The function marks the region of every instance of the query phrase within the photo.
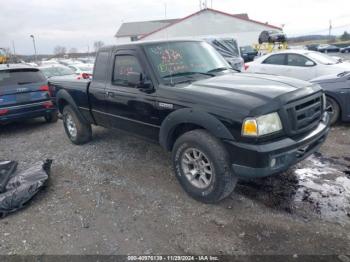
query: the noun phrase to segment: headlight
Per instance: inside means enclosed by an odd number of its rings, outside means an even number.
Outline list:
[[[244,136],[257,137],[277,132],[281,130],[282,130],[282,124],[280,120],[279,116],[277,112],[276,112],[265,115],[254,118],[248,118],[244,120],[242,127],[242,135]]]

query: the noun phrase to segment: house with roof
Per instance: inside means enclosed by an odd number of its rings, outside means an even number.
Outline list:
[[[276,26],[250,19],[247,14],[231,14],[210,8],[206,8],[180,19],[175,19],[137,22],[123,23],[119,29],[115,36],[118,43],[126,43],[131,41],[144,40],[179,39],[199,39],[216,37],[217,38],[235,38],[240,46],[257,44],[260,33],[265,30],[273,30],[282,31],[282,28]]]

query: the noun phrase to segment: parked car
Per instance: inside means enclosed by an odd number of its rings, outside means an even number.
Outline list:
[[[89,64],[77,63],[73,64],[69,64],[67,65],[70,69],[74,71],[76,75],[80,76],[79,77],[84,79],[89,78],[92,76],[93,72],[93,66]]]
[[[228,63],[207,42],[191,40],[171,40],[173,41],[136,42],[117,46],[103,47],[98,52],[92,81],[85,80],[75,81],[51,78],[50,84],[56,87],[58,108],[63,115],[63,124],[68,137],[73,144],[83,144],[92,139],[91,125],[98,125],[110,128],[118,128],[160,143],[167,150],[172,151],[172,160],[176,176],[185,191],[195,199],[208,203],[216,202],[228,196],[232,192],[239,177],[264,177],[285,171],[317,150],[325,140],[329,129],[329,118],[325,108],[325,98],[322,88],[318,85],[295,79],[257,74],[240,73],[231,69]]]
[[[56,60],[45,60],[40,62],[40,66],[47,66],[56,65],[60,65],[60,63]]]
[[[260,33],[258,40],[259,44],[266,43],[284,42],[288,41],[287,40],[286,36],[283,32],[276,30],[265,30]]]
[[[327,44],[322,44],[324,45],[320,45],[317,47],[317,51],[324,53],[337,52],[341,51],[340,50],[340,48],[336,46]]]
[[[318,51],[319,44],[310,44],[305,46],[307,47],[306,48],[311,51]]]
[[[256,59],[252,62],[246,64],[246,69],[248,72],[272,74],[296,78],[307,81],[317,77],[325,75],[342,73],[342,72],[350,70],[350,63],[340,61],[322,53],[306,50],[287,50],[269,54]]]
[[[327,97],[327,110],[330,114],[331,118],[331,123],[334,124],[339,120],[344,121],[350,121],[350,71],[346,71],[348,72],[343,72],[339,74],[323,76],[312,80],[311,82],[319,84],[325,90]]]
[[[51,102],[50,92],[46,78],[37,68],[19,64],[10,64],[8,65],[0,65],[0,123],[4,123],[12,121],[40,117],[44,117],[47,122],[57,122],[57,111],[52,101]]]
[[[346,53],[350,52],[350,46],[346,46],[348,47],[341,48],[340,51],[342,53]]]
[[[241,55],[244,61],[245,62],[249,62],[253,61],[256,56],[258,55],[258,51],[254,48],[251,46],[241,46],[240,49]]]
[[[68,59],[59,59],[58,62],[63,65],[66,66],[68,66],[69,64],[73,64],[78,62],[76,60]]]
[[[38,67],[45,76],[46,78],[50,78],[54,76],[68,76],[66,75],[74,76],[76,75],[74,71],[68,67],[61,65],[49,65],[45,66],[42,66]]]
[[[236,70],[241,71],[244,69],[244,61],[242,57],[241,58],[240,50],[239,48],[236,40],[231,38],[206,38],[208,39],[203,39],[215,48],[225,59],[231,66],[232,68]]]
[[[82,63],[87,64],[93,64],[95,60],[93,57],[88,57],[84,58],[78,58],[77,60]]]

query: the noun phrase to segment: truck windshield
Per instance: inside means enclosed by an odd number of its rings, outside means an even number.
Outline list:
[[[197,78],[209,77],[214,76],[213,72],[229,69],[230,67],[221,55],[220,56],[214,48],[205,42],[197,42],[186,41],[182,42],[165,42],[153,44],[149,44],[145,46],[145,50],[156,72],[164,84],[174,84],[178,83]]]

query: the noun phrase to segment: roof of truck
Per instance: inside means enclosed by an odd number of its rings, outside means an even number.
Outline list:
[[[108,51],[117,47],[130,47],[141,46],[149,44],[165,43],[180,42],[203,42],[203,40],[184,39],[169,39],[167,40],[154,40],[136,41],[128,43],[116,45],[113,45],[105,46],[99,49],[99,51]]]

